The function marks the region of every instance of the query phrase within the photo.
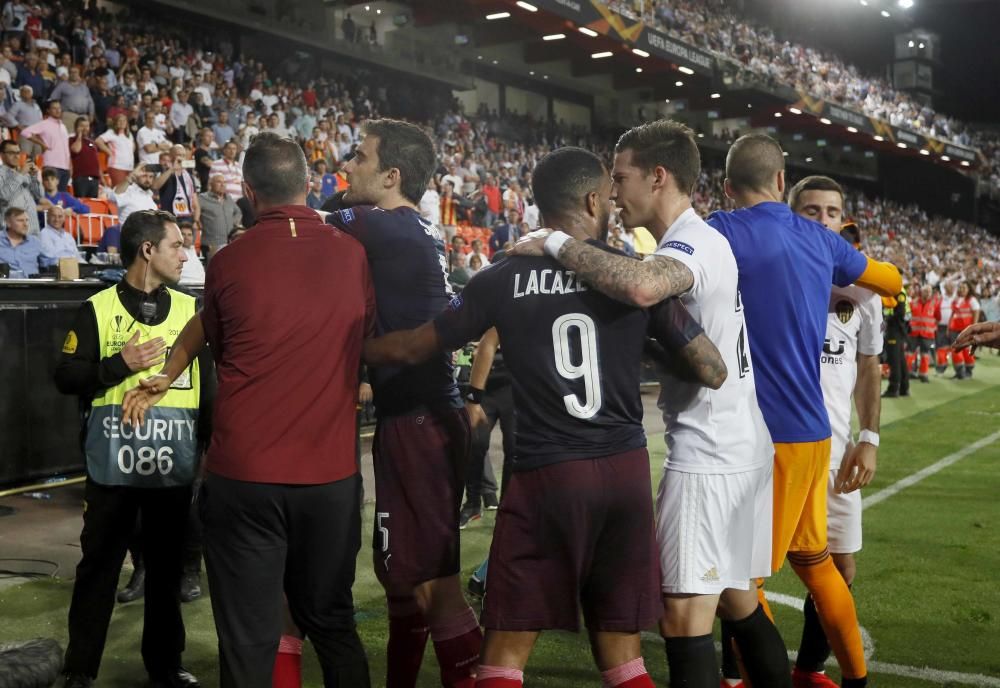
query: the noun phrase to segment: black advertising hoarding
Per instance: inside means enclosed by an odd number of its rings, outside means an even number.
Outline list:
[[[932,154],[947,155],[954,159],[976,163],[978,153],[974,149],[939,140],[923,134],[892,125],[882,120],[862,114],[844,107],[832,104],[824,100],[813,98],[799,90],[799,99],[794,106],[817,117],[823,117],[843,126],[851,126],[872,136],[878,135],[893,143],[904,143],[915,149],[926,149]]]
[[[669,60],[698,72],[709,75],[713,74],[715,61],[712,55],[681,42],[647,26],[643,23],[622,16],[596,0],[535,0],[533,4],[572,21],[580,26],[584,26],[600,34],[623,41],[631,46]]]

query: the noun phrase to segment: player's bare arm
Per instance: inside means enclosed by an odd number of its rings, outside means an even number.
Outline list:
[[[558,253],[557,260],[565,266],[575,271],[580,279],[595,289],[621,302],[640,307],[647,308],[669,297],[684,293],[693,286],[693,275],[688,267],[676,260],[663,256],[651,256],[641,261],[627,256],[614,254],[581,241],[571,239],[563,244]]]
[[[689,369],[694,379],[703,385],[712,389],[719,389],[728,377],[727,367],[719,351],[707,335],[701,334],[684,347],[681,351],[681,357],[685,367]]]
[[[470,373],[469,388],[475,390],[485,390],[488,378],[499,344],[499,336],[495,327],[489,329],[480,340],[476,348]],[[470,417],[470,422],[474,427],[487,421],[485,414],[480,404],[467,398],[466,407]]]
[[[858,354],[857,359],[858,370],[854,393],[854,399],[861,429],[879,433],[881,404],[881,368],[878,355]],[[877,468],[877,445],[862,439],[851,447],[842,463],[835,482],[835,490],[840,493],[848,493],[866,486],[872,481]]]
[[[412,330],[399,330],[383,336],[366,340],[363,347],[362,358],[367,365],[374,367],[388,365],[413,365],[423,362],[442,349],[442,345],[433,321],[430,321]]]
[[[1000,322],[985,322],[972,325],[968,327],[960,333],[953,346],[959,349],[969,346],[977,347],[980,346],[987,346],[996,348],[1000,348]]]
[[[575,271],[578,276],[590,286],[612,298],[630,305],[647,308],[669,297],[681,294],[692,287],[694,278],[689,268],[678,261],[664,256],[652,255],[641,261],[624,255],[614,254],[579,240],[567,238],[553,256],[564,266]],[[513,256],[538,256],[551,252],[546,243],[548,237],[553,233],[549,230],[538,230],[522,238],[508,253]]]
[[[716,347],[706,335],[700,334],[679,351],[671,351],[654,339],[647,340],[644,351],[664,372],[681,381],[698,384],[717,390],[726,381],[728,370]]]
[[[122,404],[123,421],[127,424],[143,425],[145,412],[160,401],[180,374],[190,366],[207,343],[200,309],[187,323],[177,338],[161,372],[148,378],[141,380],[139,385],[125,394]]]
[[[646,351],[673,376],[683,381],[697,383],[717,390],[724,382],[728,373],[726,365],[718,349],[676,297],[661,302],[650,309],[649,334],[656,340],[647,344]]]

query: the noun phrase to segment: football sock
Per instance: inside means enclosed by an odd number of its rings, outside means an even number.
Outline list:
[[[865,677],[855,679],[843,678],[841,684],[842,688],[865,688],[867,685],[867,678]]]
[[[798,654],[795,664],[801,670],[811,672],[819,672],[824,670],[824,665],[830,654],[830,647],[824,632],[811,595],[807,595],[805,601],[803,609],[804,617],[804,625]]]
[[[668,663],[671,688],[715,688],[719,679],[713,638],[711,634],[692,637],[673,637],[664,639]]]
[[[643,659],[640,657],[601,673],[603,688],[655,688],[645,668]]]
[[[430,631],[439,665],[442,685],[446,688],[471,688],[474,684],[475,669],[478,662],[483,635],[474,611],[467,606],[464,611],[444,622],[432,625]]]
[[[480,665],[477,670],[477,676],[475,683],[475,688],[521,688],[523,685],[523,671],[512,668]]]
[[[281,635],[278,651],[275,660],[272,678],[272,688],[301,688],[301,660],[303,641],[295,636]]]
[[[733,645],[733,638],[732,631],[730,626],[731,622],[726,620],[721,620],[722,669],[722,676],[726,679],[730,679],[734,681],[742,681],[739,665]]]
[[[847,585],[826,550],[820,553],[789,552],[788,560],[811,594],[825,634],[845,678],[857,679],[866,677],[867,673],[862,641],[853,598]]]
[[[752,614],[743,619],[729,622],[728,627],[737,646],[749,681],[754,686],[763,686],[779,688],[783,686],[791,687],[788,659],[786,648],[780,634],[772,621],[767,616],[759,605]]]
[[[429,633],[427,622],[412,598],[389,597],[388,601],[389,615],[389,637],[387,651],[387,673],[386,684],[387,688],[414,688],[422,661]]]
[[[753,580],[756,587],[758,600],[766,616],[770,619],[773,624],[774,621],[774,617],[767,601],[764,588],[765,584],[765,578],[757,578]]]

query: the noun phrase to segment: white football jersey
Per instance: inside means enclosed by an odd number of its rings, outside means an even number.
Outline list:
[[[842,288],[836,286],[832,290],[829,304],[827,329],[821,361],[821,385],[832,431],[831,446],[831,470],[839,468],[850,440],[853,393],[857,377],[857,355],[879,355],[883,348],[883,318],[881,298],[869,290],[854,285]]]
[[[773,446],[757,401],[749,342],[738,284],[737,263],[728,241],[690,208],[678,218],[663,236],[655,255],[669,257],[686,265],[694,275],[693,287],[681,297],[682,303],[720,352],[728,370],[727,380],[717,391],[695,383],[683,382],[669,375],[662,378],[659,405],[663,413],[668,449],[667,469],[695,473],[735,473],[754,469],[773,460]]]

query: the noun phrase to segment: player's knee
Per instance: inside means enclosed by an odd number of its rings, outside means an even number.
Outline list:
[[[853,554],[832,554],[834,564],[847,584],[851,585],[856,575],[857,568],[856,565],[856,560]]]
[[[756,584],[752,581],[748,590],[728,589],[721,595],[718,608],[718,616],[722,619],[731,621],[745,619],[755,612],[760,603],[758,597]]]
[[[701,595],[671,596],[664,595],[664,612],[659,622],[661,637],[694,637],[711,633],[718,601],[718,596]]]

